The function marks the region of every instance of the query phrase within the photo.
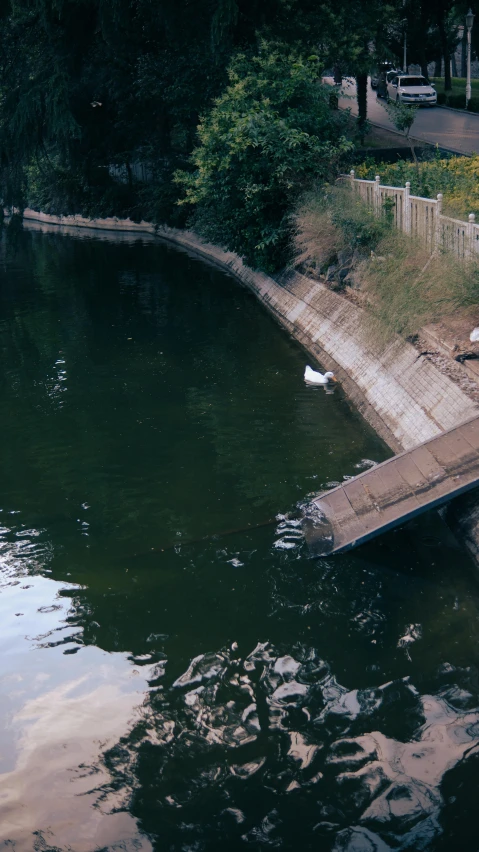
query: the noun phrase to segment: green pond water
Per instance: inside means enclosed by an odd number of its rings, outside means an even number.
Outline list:
[[[477,850],[476,781],[479,764],[479,591],[471,561],[435,513],[346,555],[312,560],[298,525],[301,505],[314,493],[387,457],[389,451],[346,401],[340,386],[332,393],[303,385],[306,356],[239,283],[194,259],[147,238],[45,232],[31,227],[3,230],[0,243],[0,435],[0,849],[30,852],[121,850],[212,852],[265,849],[364,852],[389,850]]]

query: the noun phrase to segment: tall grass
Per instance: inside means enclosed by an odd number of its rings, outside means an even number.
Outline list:
[[[416,334],[423,325],[435,322],[479,304],[479,268],[477,263],[462,264],[451,254],[445,251],[438,251],[432,255],[420,242],[396,230],[390,219],[390,212],[384,211],[383,217],[377,217],[345,186],[338,187],[312,193],[304,198],[294,217],[297,260],[305,268],[324,269],[324,264],[333,262],[339,253],[347,254],[354,267],[356,279],[360,281],[362,301],[371,316],[370,329],[373,338],[384,340],[396,334],[406,337]]]
[[[348,185],[320,187],[306,194],[302,199],[292,218],[296,264],[308,268],[324,271],[326,266],[335,261],[339,253],[369,253],[388,232],[389,226],[387,217],[379,218],[358,199]]]
[[[422,326],[444,319],[477,304],[479,299],[479,271],[476,263],[463,267],[451,253],[439,251],[433,255],[422,244],[395,230],[378,243],[377,252],[381,260],[376,257],[369,258],[362,267],[362,287],[366,296],[368,306],[382,333],[396,333],[406,337],[416,334]]]

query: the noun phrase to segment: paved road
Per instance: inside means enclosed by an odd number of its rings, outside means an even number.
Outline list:
[[[464,154],[479,153],[479,114],[455,112],[437,107],[420,108],[411,132],[414,138],[444,147]],[[394,131],[394,127],[384,108],[385,101],[377,98],[375,91],[368,84],[368,118],[373,123]],[[345,97],[340,98],[339,105],[343,108],[350,108],[353,114],[357,114],[356,87],[354,81],[344,81],[343,90]],[[328,82],[333,82],[331,78],[326,78]]]

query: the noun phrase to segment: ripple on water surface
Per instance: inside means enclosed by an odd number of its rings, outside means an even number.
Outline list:
[[[475,816],[475,773],[479,742],[479,686],[477,662],[479,595],[468,560],[437,516],[430,516],[348,555],[311,561],[302,535],[297,506],[314,493],[382,460],[388,452],[345,402],[340,389],[332,395],[303,386],[304,355],[237,284],[189,258],[153,245],[115,244],[43,234],[19,234],[13,244],[3,237],[0,339],[4,356],[0,426],[8,451],[0,459],[0,717],[0,846],[18,850],[192,850],[202,852],[271,848],[355,852],[416,849],[447,852],[452,848],[477,852],[479,837]]]

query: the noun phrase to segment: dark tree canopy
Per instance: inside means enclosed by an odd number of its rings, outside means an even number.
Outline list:
[[[337,74],[356,76],[361,107],[360,124],[364,130],[366,77],[377,59],[400,54],[402,18],[406,15],[410,32],[410,56],[423,64],[434,52],[451,50],[457,17],[464,9],[450,0],[386,0],[162,0],[0,0],[0,182],[4,203],[21,207],[29,203],[53,212],[81,212],[87,215],[126,215],[184,223],[187,209],[178,205],[179,189],[172,175],[196,167],[190,157],[198,145],[198,129],[228,86],[228,75],[238,53],[250,59],[259,54],[261,43],[281,45],[280,52],[317,57],[318,80],[322,69],[336,69]],[[143,179],[138,179],[141,164]]]

